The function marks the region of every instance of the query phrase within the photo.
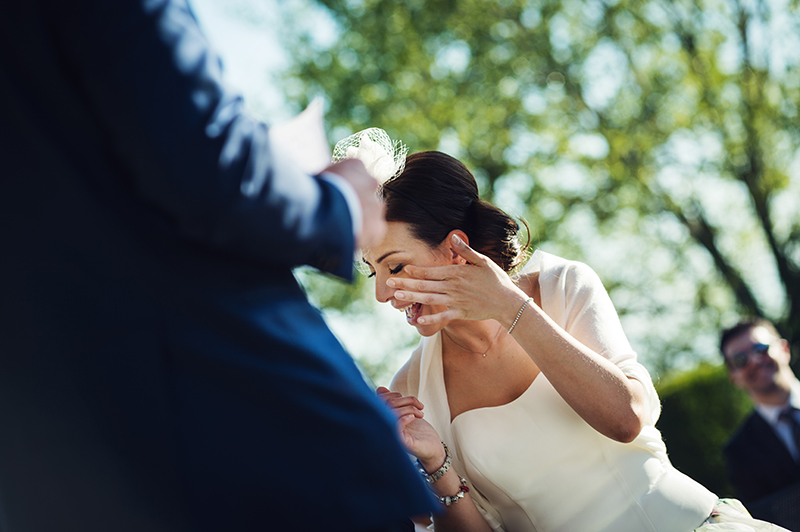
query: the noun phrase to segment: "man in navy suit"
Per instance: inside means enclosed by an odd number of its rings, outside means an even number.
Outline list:
[[[731,381],[750,396],[756,407],[730,440],[724,450],[730,477],[740,499],[746,503],[755,503],[800,481],[800,454],[797,441],[800,401],[800,383],[789,366],[791,356],[788,342],[780,336],[772,323],[763,319],[751,319],[742,321],[722,333],[720,345]]]
[[[3,532],[134,531],[396,531],[407,516],[431,511],[432,500],[396,437],[393,416],[366,385],[355,366],[296,283],[291,268],[304,263],[348,279],[357,239],[366,245],[380,237],[383,222],[374,195],[376,185],[357,160],[340,163],[321,176],[305,175],[270,144],[267,126],[243,115],[241,99],[222,86],[218,59],[210,50],[183,0],[26,0],[4,3],[0,11],[0,383],[0,528]]]

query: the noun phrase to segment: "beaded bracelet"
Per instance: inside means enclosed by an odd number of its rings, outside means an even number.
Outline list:
[[[534,299],[530,296],[523,304],[518,313],[512,324],[508,330],[508,334],[511,334],[512,331],[516,325],[520,318],[524,310],[527,306]]]
[[[417,458],[416,465],[419,472],[427,483],[433,483],[440,479],[449,470],[452,461],[452,457],[446,444],[442,440],[442,444],[446,454],[446,457],[443,465],[438,470],[429,475]]]
[[[469,492],[469,488],[466,484],[466,479],[460,476],[460,486],[458,491],[455,495],[451,496],[439,497],[439,502],[447,506],[449,506],[456,503],[465,496],[466,493]]]

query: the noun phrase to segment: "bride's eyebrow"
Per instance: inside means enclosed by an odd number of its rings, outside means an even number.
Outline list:
[[[402,252],[399,250],[394,250],[386,253],[379,258],[377,259],[376,263],[379,264],[384,260],[391,255]]]
[[[402,251],[400,250],[394,250],[386,253],[376,260],[376,264],[379,264],[388,257],[394,254],[399,253]],[[361,261],[370,266],[372,266],[372,264],[366,259],[367,258],[362,256]]]

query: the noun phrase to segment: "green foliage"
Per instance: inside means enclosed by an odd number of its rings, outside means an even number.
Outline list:
[[[381,126],[413,150],[440,149],[461,158],[475,172],[484,195],[528,222],[539,247],[590,263],[606,283],[635,346],[655,373],[714,355],[717,329],[742,313],[772,316],[790,334],[800,331],[800,310],[799,183],[796,168],[800,138],[797,111],[800,101],[800,55],[786,52],[800,48],[796,30],[800,19],[796,3],[674,0],[491,0],[323,0],[340,38],[323,46],[310,37],[289,42],[295,63],[287,81],[291,97],[301,104],[322,93],[327,99],[332,142],[364,127]]]
[[[319,308],[351,308],[355,311],[358,305],[371,297],[372,286],[367,287],[366,276],[356,274],[352,283],[347,282],[335,276],[324,274],[310,267],[295,268],[295,276],[312,303]]]
[[[664,438],[670,459],[675,467],[696,480],[721,497],[735,496],[727,478],[722,450],[725,443],[752,407],[749,398],[729,382],[726,370],[722,365],[701,364],[697,368],[664,380],[657,388],[662,404],[662,413],[657,425]]]

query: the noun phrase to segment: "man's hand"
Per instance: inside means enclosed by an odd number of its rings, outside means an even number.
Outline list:
[[[347,181],[354,189],[360,201],[362,209],[362,225],[357,232],[358,238],[356,244],[359,248],[368,248],[380,242],[386,233],[386,224],[384,214],[384,205],[377,196],[378,182],[369,174],[361,161],[356,159],[345,159],[328,167],[325,171],[335,173]]]

